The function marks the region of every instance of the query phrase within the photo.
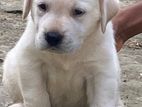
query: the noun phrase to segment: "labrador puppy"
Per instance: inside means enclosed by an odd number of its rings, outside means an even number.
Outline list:
[[[24,0],[23,18],[26,18],[28,15],[28,21],[27,26],[23,35],[18,42],[14,48],[10,51],[6,57],[4,64],[4,69],[3,82],[14,102],[15,103],[9,107],[120,107],[119,88],[120,69],[117,54],[115,47],[114,37],[113,32],[112,25],[110,21],[113,16],[117,13],[118,9],[118,0]]]

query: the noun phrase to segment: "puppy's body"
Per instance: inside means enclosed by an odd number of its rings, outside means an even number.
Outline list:
[[[79,49],[70,53],[60,54],[53,51],[49,52],[44,50],[45,51],[41,51],[36,47],[38,47],[36,43],[35,38],[37,34],[37,27],[30,16],[27,27],[23,35],[15,47],[8,54],[5,61],[4,66],[4,74],[3,81],[15,103],[20,103],[10,106],[13,107],[118,107],[119,97],[118,91],[120,74],[119,73],[119,65],[116,52],[114,40],[112,26],[110,22],[107,26],[104,35],[101,30],[101,25],[96,23],[90,27],[91,29],[85,33],[89,36],[84,39],[82,44]]]

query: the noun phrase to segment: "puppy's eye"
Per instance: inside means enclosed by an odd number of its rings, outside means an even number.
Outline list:
[[[43,12],[47,11],[48,8],[46,4],[42,3],[40,4],[38,4],[38,8],[42,11],[45,11]]]
[[[86,12],[82,9],[77,8],[73,10],[73,16],[81,16],[85,14]]]

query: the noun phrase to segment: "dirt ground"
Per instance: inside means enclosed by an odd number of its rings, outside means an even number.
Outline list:
[[[122,79],[121,92],[121,96],[123,100],[126,107],[142,107],[142,33],[141,35],[137,35],[137,36],[131,39],[126,43],[124,47],[119,54],[120,61],[122,70]],[[17,0],[0,0],[0,107],[5,107],[12,103],[11,99],[9,97],[5,91],[1,82],[2,74],[2,64],[4,60],[4,58],[6,54],[15,44],[21,35],[24,29],[25,25],[25,21],[22,21],[21,18],[21,2],[20,2]],[[126,6],[134,3],[137,0],[120,0],[122,1],[121,5]]]

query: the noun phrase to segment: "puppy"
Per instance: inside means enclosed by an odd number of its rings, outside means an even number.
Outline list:
[[[115,47],[112,25],[110,19],[117,13],[118,9],[118,1],[114,0],[25,0],[24,3],[23,18],[26,18],[30,12],[28,19],[28,23],[25,31],[23,35],[16,45],[8,54],[5,60],[4,67],[3,83],[11,96],[13,98],[14,104],[9,107],[119,107],[119,79],[120,75],[119,68],[119,64]]]

